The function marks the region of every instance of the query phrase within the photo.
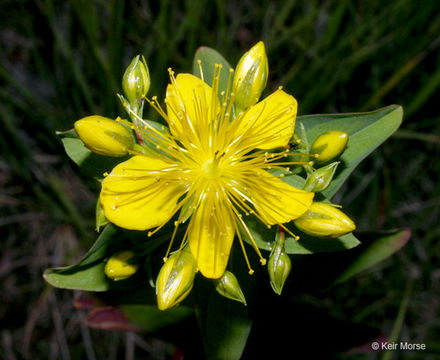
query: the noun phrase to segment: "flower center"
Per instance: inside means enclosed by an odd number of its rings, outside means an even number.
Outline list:
[[[202,170],[203,175],[208,179],[212,179],[219,178],[221,174],[221,170],[219,166],[219,160],[218,158],[214,158],[208,160],[204,162],[201,168]]]

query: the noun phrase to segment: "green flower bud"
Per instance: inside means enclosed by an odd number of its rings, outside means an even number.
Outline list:
[[[115,281],[126,279],[136,273],[138,269],[138,264],[131,264],[130,261],[135,256],[134,252],[128,250],[126,251],[120,252],[113,255],[107,262],[104,270],[106,276]]]
[[[311,147],[310,153],[318,155],[316,162],[320,163],[324,163],[336,158],[340,156],[346,148],[348,140],[348,134],[344,132],[340,131],[328,131],[328,132],[321,134],[314,142]]]
[[[156,293],[159,310],[166,310],[174,306],[183,300],[188,295],[192,288],[197,267],[196,262],[190,250],[184,249],[170,256],[160,270],[156,283]]]
[[[240,58],[236,68],[233,81],[233,91],[235,94],[235,104],[238,112],[245,110],[256,103],[259,99],[266,85],[268,76],[268,61],[264,44],[261,40]]]
[[[216,291],[221,295],[229,299],[237,301],[242,303],[246,306],[246,301],[237,279],[234,274],[229,271],[225,271],[225,272],[221,278],[214,280],[216,284]]]
[[[303,188],[304,190],[314,192],[320,192],[326,189],[329,185],[332,180],[338,165],[341,162],[334,162],[327,165],[316,170],[310,175],[308,176]]]
[[[324,203],[314,202],[306,213],[294,221],[295,225],[303,232],[312,236],[328,238],[335,238],[354,231],[356,227],[353,221],[348,216],[338,209],[333,206]]]
[[[134,140],[129,130],[117,121],[97,115],[89,116],[75,122],[74,127],[76,132],[87,148],[93,152],[101,155],[117,157],[127,155],[128,151],[133,148]]]
[[[137,55],[132,61],[126,70],[123,76],[122,82],[122,86],[125,94],[130,104],[134,104],[137,106],[141,98],[145,96],[148,92],[151,83],[149,71],[148,67],[144,58],[140,59],[140,55]]]
[[[268,271],[270,282],[272,288],[276,294],[281,295],[282,290],[285,283],[290,273],[291,269],[291,262],[290,257],[286,254],[284,244],[284,232],[280,232],[277,237],[275,244],[268,261]]]

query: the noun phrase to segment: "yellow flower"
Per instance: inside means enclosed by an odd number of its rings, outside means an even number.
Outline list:
[[[221,66],[217,65],[214,74],[212,87],[193,75],[180,73],[176,78],[170,69],[171,82],[168,86],[166,96],[166,111],[160,106],[155,97],[149,102],[163,117],[169,125],[170,132],[161,132],[139,119],[145,128],[135,128],[139,132],[155,140],[158,150],[156,156],[138,154],[115,167],[102,183],[100,199],[108,220],[121,227],[134,230],[155,229],[149,232],[150,236],[178,214],[171,242],[177,233],[177,227],[190,218],[182,242],[187,242],[201,273],[207,278],[220,278],[225,271],[234,237],[237,236],[249,266],[243,243],[243,235],[248,238],[261,258],[261,263],[265,262],[242,216],[253,214],[268,226],[286,223],[299,217],[306,212],[312,203],[314,193],[294,188],[266,170],[280,168],[295,163],[278,161],[287,157],[288,148],[274,153],[266,151],[286,146],[293,135],[297,109],[297,103],[295,99],[280,89],[234,118],[232,114],[235,95],[222,92],[221,97],[217,96]]]

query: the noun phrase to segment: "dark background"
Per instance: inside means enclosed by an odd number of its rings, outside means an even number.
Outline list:
[[[312,336],[328,315],[342,322],[326,331],[330,334],[343,329],[345,322],[372,326],[389,338],[394,328],[402,340],[427,344],[428,351],[393,354],[394,358],[434,359],[440,355],[440,299],[439,237],[440,185],[440,116],[438,112],[440,79],[440,6],[437,0],[355,1],[172,1],[2,0],[0,16],[0,255],[0,318],[1,326],[0,359],[78,359],[163,358],[176,352],[172,342],[161,340],[160,334],[135,334],[89,329],[84,322],[85,313],[72,307],[76,292],[53,289],[42,280],[42,272],[48,267],[70,264],[84,253],[94,240],[94,209],[99,188],[93,180],[83,176],[65,154],[54,131],[70,129],[77,119],[94,113],[114,118],[123,113],[115,93],[122,92],[120,80],[132,57],[139,53],[145,55],[151,72],[152,84],[149,94],[162,98],[168,79],[167,67],[172,67],[177,72],[191,72],[194,53],[199,46],[206,45],[219,50],[234,66],[242,54],[259,40],[265,41],[270,70],[267,94],[281,85],[298,99],[300,114],[367,111],[395,103],[403,106],[405,113],[402,127],[370,157],[363,162],[335,198],[356,222],[360,231],[410,227],[413,236],[402,250],[367,273],[328,292],[301,295],[301,303],[312,305],[321,311],[323,317],[310,318],[310,327],[303,330]],[[345,353],[339,357],[375,359],[383,356],[377,352],[360,355]],[[294,320],[289,318],[292,334],[300,333]],[[311,343],[318,347],[322,339],[317,338]],[[297,350],[292,344],[292,359]]]

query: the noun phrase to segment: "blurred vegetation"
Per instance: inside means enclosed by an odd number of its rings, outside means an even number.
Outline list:
[[[94,208],[99,187],[94,181],[81,175],[64,153],[55,131],[70,129],[76,119],[92,114],[114,117],[123,113],[116,96],[121,90],[120,79],[131,58],[139,53],[147,57],[152,79],[151,95],[163,96],[168,79],[168,66],[178,72],[191,70],[193,55],[198,47],[204,45],[218,49],[234,66],[244,51],[261,39],[266,43],[270,71],[268,92],[281,85],[298,99],[300,114],[367,111],[393,103],[401,104],[405,111],[403,127],[372,156],[363,162],[335,198],[356,221],[360,231],[406,227],[412,230],[412,238],[403,250],[368,273],[324,293],[316,290],[300,299],[343,321],[368,324],[381,330],[386,337],[427,344],[428,351],[394,354],[394,358],[433,359],[440,355],[440,271],[438,259],[440,255],[440,182],[440,115],[438,111],[438,93],[440,86],[440,6],[437,0],[342,1],[171,1],[3,0],[0,15],[0,221],[1,238],[0,289],[1,359],[74,359],[165,358],[176,350],[156,335],[146,336],[91,330],[84,324],[84,313],[73,308],[74,292],[50,289],[40,276],[46,267],[66,265],[79,258],[93,241]],[[383,357],[381,353],[357,354],[353,352],[339,357],[376,359]],[[319,318],[307,330],[313,337],[313,326],[320,327]]]

